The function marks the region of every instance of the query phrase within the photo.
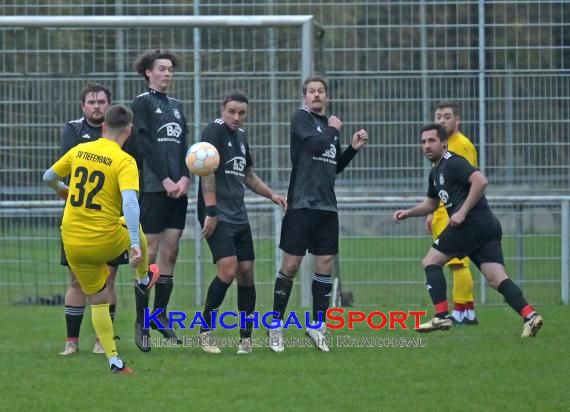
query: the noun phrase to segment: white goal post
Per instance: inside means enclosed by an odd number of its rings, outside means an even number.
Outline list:
[[[165,16],[47,16],[32,15],[28,16],[0,16],[0,29],[11,29],[30,28],[53,29],[67,28],[76,29],[112,29],[118,31],[117,39],[121,39],[123,35],[123,29],[136,28],[185,28],[194,30],[193,43],[187,47],[192,50],[194,56],[193,63],[194,103],[193,114],[188,118],[192,119],[194,136],[200,136],[200,121],[202,112],[200,108],[201,72],[200,53],[201,49],[200,28],[211,27],[272,28],[297,28],[301,31],[300,42],[300,81],[313,73],[314,69],[314,35],[315,27],[319,27],[312,15],[289,15],[213,16],[175,15]],[[202,298],[202,270],[200,259],[197,258],[195,267],[196,273],[196,280],[195,299],[197,304],[201,304]],[[273,224],[276,229],[280,227],[281,215],[276,212],[273,218]],[[202,256],[201,241],[195,241],[195,247],[196,257]],[[118,67],[124,67],[124,57],[121,53],[117,53]],[[125,98],[123,90],[120,86],[117,94],[120,101]],[[124,79],[124,73],[118,73],[119,85]],[[200,232],[198,222],[195,222],[195,229]],[[277,133],[272,132],[272,140]],[[272,141],[272,145],[276,147],[277,143]]]
[[[301,39],[302,59],[301,67],[303,78],[313,73],[314,59],[313,51],[314,19],[313,15],[285,15],[281,16],[253,15],[251,16],[0,16],[0,27],[29,27],[60,28],[64,27],[73,28],[111,28],[116,29],[138,27],[184,27],[188,28],[211,27],[287,27],[296,26],[301,27],[302,33]]]

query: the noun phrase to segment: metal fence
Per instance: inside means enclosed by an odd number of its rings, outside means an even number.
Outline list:
[[[426,167],[420,156],[409,156],[417,144],[417,130],[430,116],[432,106],[440,100],[457,100],[463,108],[463,129],[479,149],[480,164],[497,193],[566,194],[570,185],[570,37],[565,29],[570,23],[570,8],[565,1],[367,1],[309,2],[275,1],[259,2],[185,1],[163,1],[158,5],[143,0],[121,1],[110,4],[81,0],[60,4],[31,1],[1,1],[4,15],[44,15],[129,16],[132,24],[141,16],[164,15],[243,16],[245,23],[253,15],[313,14],[323,30],[314,30],[315,69],[329,75],[333,101],[330,109],[344,121],[343,144],[347,144],[352,131],[364,126],[370,131],[371,143],[339,180],[340,193],[413,194],[422,190]],[[288,120],[299,103],[299,80],[301,76],[301,32],[295,28],[181,28],[177,27],[147,28],[141,28],[91,29],[1,27],[0,88],[0,187],[15,198],[38,190],[38,173],[54,159],[62,123],[79,116],[77,96],[86,80],[99,80],[111,86],[118,102],[128,102],[146,86],[129,67],[139,52],[154,47],[169,47],[183,57],[172,94],[184,102],[194,135],[217,115],[220,98],[231,88],[243,88],[251,97],[251,115],[247,125],[259,174],[283,190],[288,182]]]
[[[299,82],[303,75],[302,30],[294,27],[132,27],[141,16],[244,16],[246,22],[253,15],[314,15],[320,26],[313,33],[314,68],[329,77],[332,102],[329,110],[343,119],[342,143],[346,146],[352,131],[363,126],[370,131],[371,142],[340,177],[337,185],[340,196],[414,196],[424,192],[427,164],[420,155],[417,132],[422,123],[429,120],[432,106],[440,100],[457,100],[463,108],[463,130],[477,145],[482,167],[490,181],[490,194],[568,195],[570,184],[570,38],[570,8],[566,1],[465,0],[461,1],[262,1],[188,1],[166,0],[156,4],[147,0],[104,2],[73,0],[58,3],[35,0],[0,0],[3,16],[34,15],[132,16],[129,27],[84,29],[0,26],[0,91],[0,201],[50,201],[52,194],[40,186],[40,173],[55,160],[63,123],[80,116],[78,95],[87,80],[101,81],[113,90],[115,102],[130,102],[146,85],[133,71],[130,64],[141,51],[156,47],[169,47],[182,57],[171,94],[183,102],[193,135],[189,140],[197,140],[201,129],[217,116],[221,97],[232,88],[241,88],[251,96],[250,116],[246,125],[258,174],[283,192],[289,179],[288,119],[299,104]],[[59,289],[66,279],[56,263],[58,251],[54,211],[47,211],[53,227],[46,226],[44,213],[23,209],[24,217],[2,214],[2,260],[10,265],[1,281],[10,286],[3,290],[2,301]],[[560,300],[561,290],[556,287],[563,273],[550,268],[548,282],[533,283],[527,274],[539,261],[560,262],[564,257],[553,239],[547,257],[534,257],[531,246],[538,237],[528,231],[513,232],[510,269],[522,274],[524,288],[542,287],[538,300],[553,302]],[[386,279],[374,275],[375,261],[360,252],[375,256],[383,249],[373,242],[347,241],[343,247],[354,255],[342,255],[341,270],[367,274],[344,286],[353,288],[366,304],[375,302],[369,294],[381,298]],[[413,266],[402,266],[396,250],[386,272],[395,271],[386,299],[399,287],[398,300],[415,302],[425,298],[423,290],[412,295],[405,282],[422,282]],[[511,203],[496,209],[507,222],[516,214],[538,231],[537,221],[564,221],[558,200],[518,212]],[[388,210],[354,201],[361,209],[341,213],[343,222],[358,216],[349,226],[369,230],[369,224]],[[269,287],[276,263],[274,243],[259,244],[261,287]],[[194,248],[187,246],[181,256],[181,273],[193,273]],[[193,302],[201,292],[192,279],[181,280],[185,298]],[[427,242],[418,231],[412,238],[420,255]],[[560,238],[561,228],[553,226],[548,239]],[[392,233],[393,227],[387,226],[373,238]],[[407,276],[398,287],[396,273]],[[266,219],[273,215],[268,210],[258,212]]]
[[[428,305],[421,259],[431,244],[431,237],[425,232],[423,219],[412,219],[397,225],[391,221],[393,210],[415,203],[416,198],[359,198],[339,198],[341,239],[338,270],[344,290],[352,290],[357,306],[369,306]],[[570,197],[491,197],[492,208],[502,222],[504,235],[503,242],[507,270],[510,275],[523,289],[530,300],[538,304],[568,303],[568,275],[570,268]],[[59,201],[12,202],[0,202],[0,262],[4,270],[0,273],[0,303],[19,302],[64,293],[67,283],[67,273],[59,264],[60,239],[57,222],[60,218],[63,203]],[[277,245],[281,219],[279,212],[267,200],[251,199],[247,202],[256,248],[256,283],[260,307],[270,307],[272,301],[275,269],[281,262]],[[196,242],[203,242],[195,232],[195,213],[193,203],[188,210],[187,225],[181,245],[180,256],[176,271],[176,289],[174,305],[180,307],[200,305],[209,283],[216,272],[207,247],[202,248],[203,252],[196,255]],[[311,267],[297,280],[292,300],[293,305],[307,305],[310,301]],[[132,274],[129,267],[121,267],[119,281],[123,304],[132,305],[130,281]],[[483,281],[475,289],[477,302],[501,303],[501,295],[490,290]],[[227,304],[235,303],[235,297],[231,293]]]

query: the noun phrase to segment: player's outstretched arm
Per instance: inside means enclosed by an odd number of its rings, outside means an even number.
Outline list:
[[[245,168],[245,177],[244,184],[253,192],[270,200],[281,207],[282,207],[285,212],[287,208],[287,203],[286,199],[282,196],[272,191],[270,187],[264,182],[254,173],[252,167]]]
[[[427,215],[434,212],[437,208],[440,200],[427,197],[421,202],[415,206],[409,209],[399,210],[393,213],[393,220],[397,223],[410,217],[426,216]]]
[[[63,183],[59,180],[64,176],[59,176],[51,167],[43,174],[43,183],[55,190],[59,197],[66,201],[68,194],[69,187]]]

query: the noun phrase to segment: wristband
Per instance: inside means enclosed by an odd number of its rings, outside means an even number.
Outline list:
[[[211,217],[216,217],[217,215],[217,208],[214,204],[213,206],[206,206],[205,208],[206,212],[206,216]]]

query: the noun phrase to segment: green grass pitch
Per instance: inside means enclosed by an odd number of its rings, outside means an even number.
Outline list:
[[[39,225],[25,236],[15,228],[9,232],[21,234],[17,240],[3,232],[0,250],[3,270],[0,276],[0,308],[2,312],[0,387],[2,391],[0,410],[199,410],[216,411],[241,410],[331,410],[335,411],[360,410],[570,410],[568,375],[570,364],[568,352],[570,307],[557,305],[560,298],[560,240],[551,236],[527,236],[524,240],[523,278],[518,280],[514,240],[507,237],[504,241],[507,269],[516,282],[521,280],[525,294],[544,316],[545,326],[537,338],[521,340],[522,323],[516,314],[502,303],[500,295],[488,288],[487,298],[491,305],[477,307],[480,326],[455,328],[448,332],[420,335],[410,330],[373,330],[359,325],[354,331],[342,330],[332,332],[333,337],[349,335],[354,338],[425,337],[428,346],[412,348],[385,347],[356,348],[334,347],[327,355],[312,348],[288,348],[284,354],[272,354],[268,348],[256,348],[251,356],[237,357],[234,348],[224,348],[221,356],[208,356],[196,348],[155,348],[148,355],[138,351],[133,342],[134,307],[129,268],[122,267],[119,276],[116,332],[120,335],[119,353],[136,372],[134,376],[113,376],[108,373],[104,356],[90,354],[94,336],[88,309],[83,322],[80,355],[70,358],[59,357],[66,331],[62,307],[14,306],[10,304],[28,296],[63,294],[67,283],[65,271],[59,264],[59,236],[56,229]],[[356,308],[364,311],[423,310],[432,314],[420,261],[430,242],[429,238],[344,238],[341,242],[341,269],[344,286],[354,292]],[[194,249],[192,241],[186,238],[182,243],[171,309],[182,311],[201,310],[195,306]],[[269,241],[257,241],[256,279],[259,311],[270,311],[274,279],[273,244]],[[207,255],[203,260],[202,297],[215,271]],[[232,285],[221,310],[236,310],[236,289]],[[297,281],[289,309],[299,308],[300,289]],[[287,337],[303,338],[303,331],[290,331]],[[221,331],[220,337],[236,337],[236,331]],[[182,334],[193,335],[195,331],[187,330]],[[478,281],[475,290],[479,302]]]
[[[275,354],[266,348],[255,348],[250,356],[237,356],[234,348],[224,348],[221,355],[207,355],[198,348],[153,348],[150,353],[142,353],[133,345],[133,307],[119,306],[115,332],[120,335],[119,350],[124,360],[135,369],[135,375],[119,376],[109,374],[104,356],[90,353],[94,337],[88,309],[83,322],[79,355],[63,358],[57,354],[62,347],[65,330],[62,307],[26,307],[2,306],[2,366],[0,370],[2,393],[1,410],[198,410],[216,411],[239,410],[309,411],[320,410],[511,410],[515,411],[568,410],[570,403],[567,377],[570,369],[568,307],[553,305],[540,308],[546,325],[536,338],[521,340],[522,323],[516,314],[507,306],[479,308],[480,326],[456,327],[449,331],[421,335],[411,330],[373,330],[359,325],[353,332],[346,329],[332,332],[333,337],[348,335],[359,338],[425,338],[426,347],[333,347],[330,353],[321,353],[314,348],[287,348],[283,354]],[[301,330],[287,332],[287,337],[304,337]],[[234,337],[237,331],[221,331],[217,336]],[[234,305],[225,304],[221,310],[235,310]],[[378,309],[385,312],[396,309],[382,306]],[[187,330],[182,334],[193,335],[195,331]],[[261,330],[253,336],[265,336]]]

